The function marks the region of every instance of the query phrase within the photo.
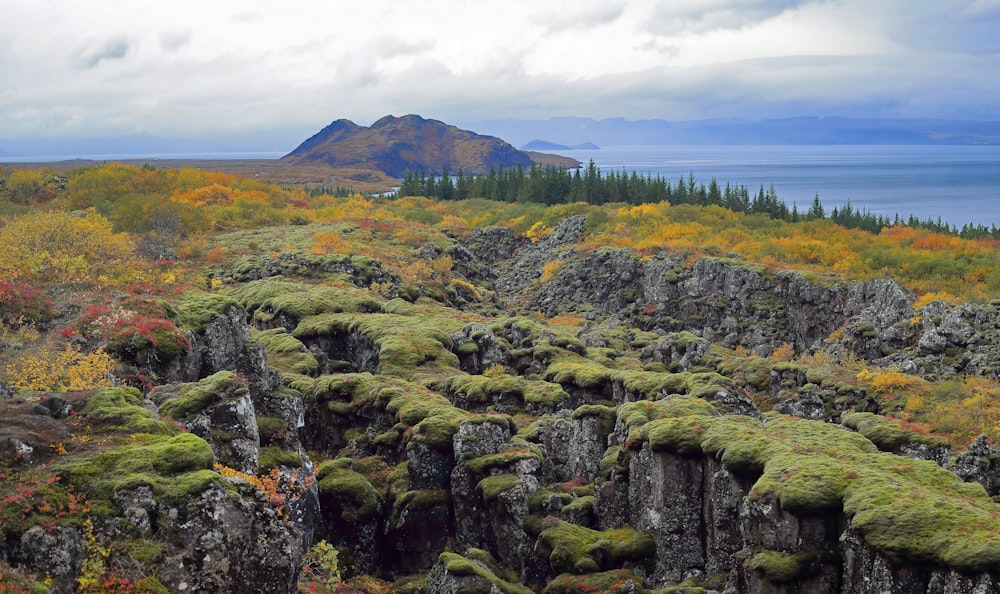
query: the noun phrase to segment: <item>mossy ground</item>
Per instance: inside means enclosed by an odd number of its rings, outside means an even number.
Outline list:
[[[784,510],[804,514],[844,513],[869,544],[891,558],[912,562],[934,563],[972,572],[1000,569],[1000,512],[979,484],[965,482],[931,461],[915,460],[881,452],[864,436],[833,425],[787,417],[776,417],[765,423],[747,417],[715,416],[705,413],[653,420],[642,425],[637,437],[655,449],[688,453],[699,450],[719,458],[733,472],[757,478],[749,496],[765,502],[775,500]],[[619,418],[636,419],[624,406]]]

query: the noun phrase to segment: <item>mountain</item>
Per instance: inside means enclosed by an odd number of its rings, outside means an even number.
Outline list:
[[[669,121],[661,119],[629,120],[622,118],[595,119],[576,117],[557,117],[544,120],[490,120],[469,123],[485,133],[500,135],[516,144],[544,142],[572,147],[584,142],[592,142],[602,146],[643,145],[732,145],[905,144],[1000,145],[1000,122],[924,119],[856,118],[828,117],[798,117],[757,120],[723,119]],[[550,139],[546,141],[531,140],[539,138]]]
[[[586,142],[570,146],[543,140],[535,139],[522,146],[521,149],[526,151],[551,150],[591,150],[601,148],[590,142]]]
[[[408,171],[414,170],[437,174],[446,168],[452,172],[485,172],[493,168],[530,167],[533,157],[497,137],[482,135],[434,120],[425,119],[417,115],[408,115],[401,117],[385,116],[366,128],[346,119],[335,121],[307,140],[281,160],[298,165],[326,165],[333,168],[356,167],[380,170],[391,176],[402,177]]]

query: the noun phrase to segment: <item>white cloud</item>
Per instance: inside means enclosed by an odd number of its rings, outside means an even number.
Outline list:
[[[1000,117],[997,102],[1000,0],[977,0],[940,4],[895,0],[873,3],[862,0],[683,0],[585,1],[565,10],[563,3],[543,0],[511,0],[501,5],[465,0],[429,0],[420,2],[289,0],[279,5],[259,0],[41,1],[0,0],[0,135],[101,135],[143,132],[162,135],[314,127],[342,117],[366,124],[388,113],[417,113],[442,120],[569,115],[637,118],[766,117],[801,115],[872,115]]]

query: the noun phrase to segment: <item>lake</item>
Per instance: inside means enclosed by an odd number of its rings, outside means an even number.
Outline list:
[[[753,195],[762,183],[766,188],[773,183],[779,197],[790,206],[797,204],[800,212],[805,212],[817,192],[827,212],[849,201],[854,206],[880,215],[940,219],[960,227],[966,223],[1000,226],[1000,146],[910,145],[844,145],[734,146],[622,146],[588,150],[562,150],[557,152],[577,159],[585,164],[591,159],[605,172],[622,169],[662,175],[673,183],[693,170],[697,182],[707,184],[714,177],[723,189],[727,183],[747,185]]]

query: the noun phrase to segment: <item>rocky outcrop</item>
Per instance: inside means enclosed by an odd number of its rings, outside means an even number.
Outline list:
[[[159,572],[159,578],[172,592],[296,592],[299,559],[304,551],[300,534],[280,517],[275,510],[257,497],[253,487],[244,483],[235,485],[245,494],[243,498],[234,498],[221,489],[213,489],[202,493],[183,517],[171,512],[158,516],[163,527],[177,536],[181,549],[165,558]]]

